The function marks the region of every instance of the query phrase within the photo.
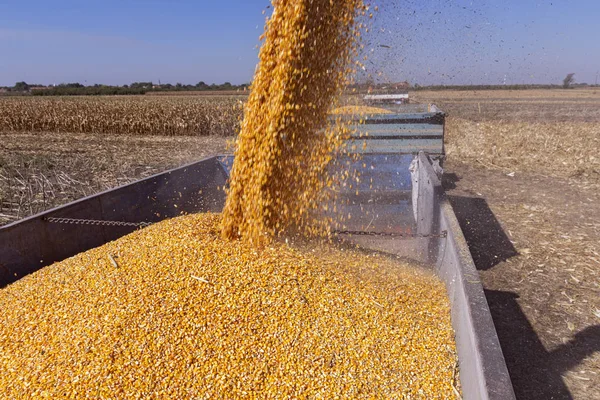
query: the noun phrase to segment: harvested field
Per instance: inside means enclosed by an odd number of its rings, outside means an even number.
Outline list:
[[[202,96],[206,97],[215,96],[227,96],[246,97],[250,92],[250,90],[200,90],[198,91],[159,91],[147,92],[144,96]]]
[[[581,122],[600,122],[600,89],[591,89],[547,90],[498,90],[476,91],[419,91],[410,93],[411,101],[422,102],[433,102],[452,117],[465,118],[474,121],[496,121],[500,120],[514,122],[566,122],[570,123]]]
[[[456,390],[456,353],[447,297],[443,283],[431,275],[386,256],[322,244],[292,246],[277,242],[261,251],[240,242],[220,239],[218,215],[198,214],[164,221],[36,272],[0,291],[0,359],[0,384],[6,397],[147,398],[413,398],[452,399]]]
[[[590,183],[600,183],[600,125],[596,122],[553,122],[474,121],[463,118],[452,118],[447,119],[447,143],[446,150],[449,158],[477,164],[489,169],[497,169],[508,173],[518,171],[522,172],[541,173],[545,175],[566,178],[577,178]]]
[[[242,113],[242,102],[246,96],[173,96],[163,97],[141,96],[104,96],[100,97],[10,97],[0,98],[0,132],[39,132],[147,135],[182,136],[231,136],[237,133]]]
[[[531,90],[509,91],[498,90],[478,91],[420,91],[411,93],[411,98],[417,101],[433,102],[448,114],[446,130],[446,148],[449,159],[478,164],[484,168],[509,172],[527,172],[563,178],[576,178],[583,184],[600,183],[600,125],[600,90],[588,89],[567,90]]]
[[[226,138],[219,136],[193,137],[176,137],[135,135],[60,134],[52,133],[0,133],[0,225],[8,223],[65,203],[182,165],[199,159],[203,157],[226,152]]]

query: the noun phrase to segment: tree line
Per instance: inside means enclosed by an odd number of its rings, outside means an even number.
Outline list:
[[[232,91],[249,89],[250,84],[235,85],[228,82],[221,84],[207,84],[201,81],[194,85],[178,83],[174,84],[157,84],[151,82],[135,82],[128,85],[106,85],[98,84],[87,86],[80,83],[64,83],[59,85],[47,86],[36,84],[29,84],[25,82],[18,82],[12,87],[0,87],[0,91],[7,94],[44,96],[107,95],[141,95],[150,92],[174,92],[197,91]],[[405,81],[405,90],[417,91],[424,90],[514,90],[572,88],[577,87],[594,87],[599,86],[575,82],[574,73],[570,73],[565,78],[562,85],[550,84],[483,85],[434,85],[422,86],[418,84],[410,85]],[[351,85],[348,89],[355,93],[372,92],[393,92],[399,90],[398,84],[375,84],[371,82]]]
[[[247,84],[235,85],[228,82],[221,84],[208,84],[201,81],[194,85],[177,83],[175,85],[171,84],[156,84],[152,82],[137,82],[120,86],[116,85],[106,85],[98,84],[87,86],[80,83],[67,83],[51,86],[46,86],[39,84],[29,84],[25,82],[17,82],[14,86],[1,88],[3,92],[16,95],[53,96],[97,95],[141,95],[149,92],[198,91],[223,91],[246,90],[251,85]]]

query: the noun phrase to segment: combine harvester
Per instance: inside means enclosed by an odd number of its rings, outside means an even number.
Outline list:
[[[444,156],[444,114],[433,105],[389,105],[390,114],[376,114],[364,116],[366,122],[357,127],[359,133],[348,145],[362,154],[362,161],[353,161],[349,167],[358,169],[362,178],[359,186],[339,195],[342,215],[351,215],[350,219],[334,227],[338,235],[370,248],[402,256],[428,265],[445,282],[451,305],[452,321],[456,336],[462,394],[465,399],[511,400],[515,397],[508,372],[479,277],[457,219],[441,185],[442,163]],[[116,239],[148,224],[187,213],[220,211],[224,205],[226,185],[232,158],[225,156],[215,156],[65,205],[0,228],[0,288],[43,267]]]

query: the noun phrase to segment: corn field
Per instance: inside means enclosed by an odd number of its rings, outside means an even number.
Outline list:
[[[226,136],[234,135],[237,131],[242,114],[242,103],[246,96],[175,96],[161,97],[139,96],[105,96],[101,97],[56,97],[50,98],[28,97],[10,97],[0,98],[0,132],[38,132],[124,134],[132,135],[201,136],[213,135]]]

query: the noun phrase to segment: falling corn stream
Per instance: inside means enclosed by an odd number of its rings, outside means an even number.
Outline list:
[[[343,88],[352,66],[351,58],[356,55],[356,45],[360,32],[356,17],[365,12],[365,6],[358,0],[331,1],[327,0],[275,1],[273,14],[267,23],[257,67],[240,132],[232,170],[227,200],[223,213],[223,235],[227,238],[237,238],[257,244],[261,244],[279,234],[293,229],[306,232],[316,227],[311,212],[321,200],[322,188],[333,183],[327,178],[326,170],[348,131],[338,124],[327,126],[328,115]]]

